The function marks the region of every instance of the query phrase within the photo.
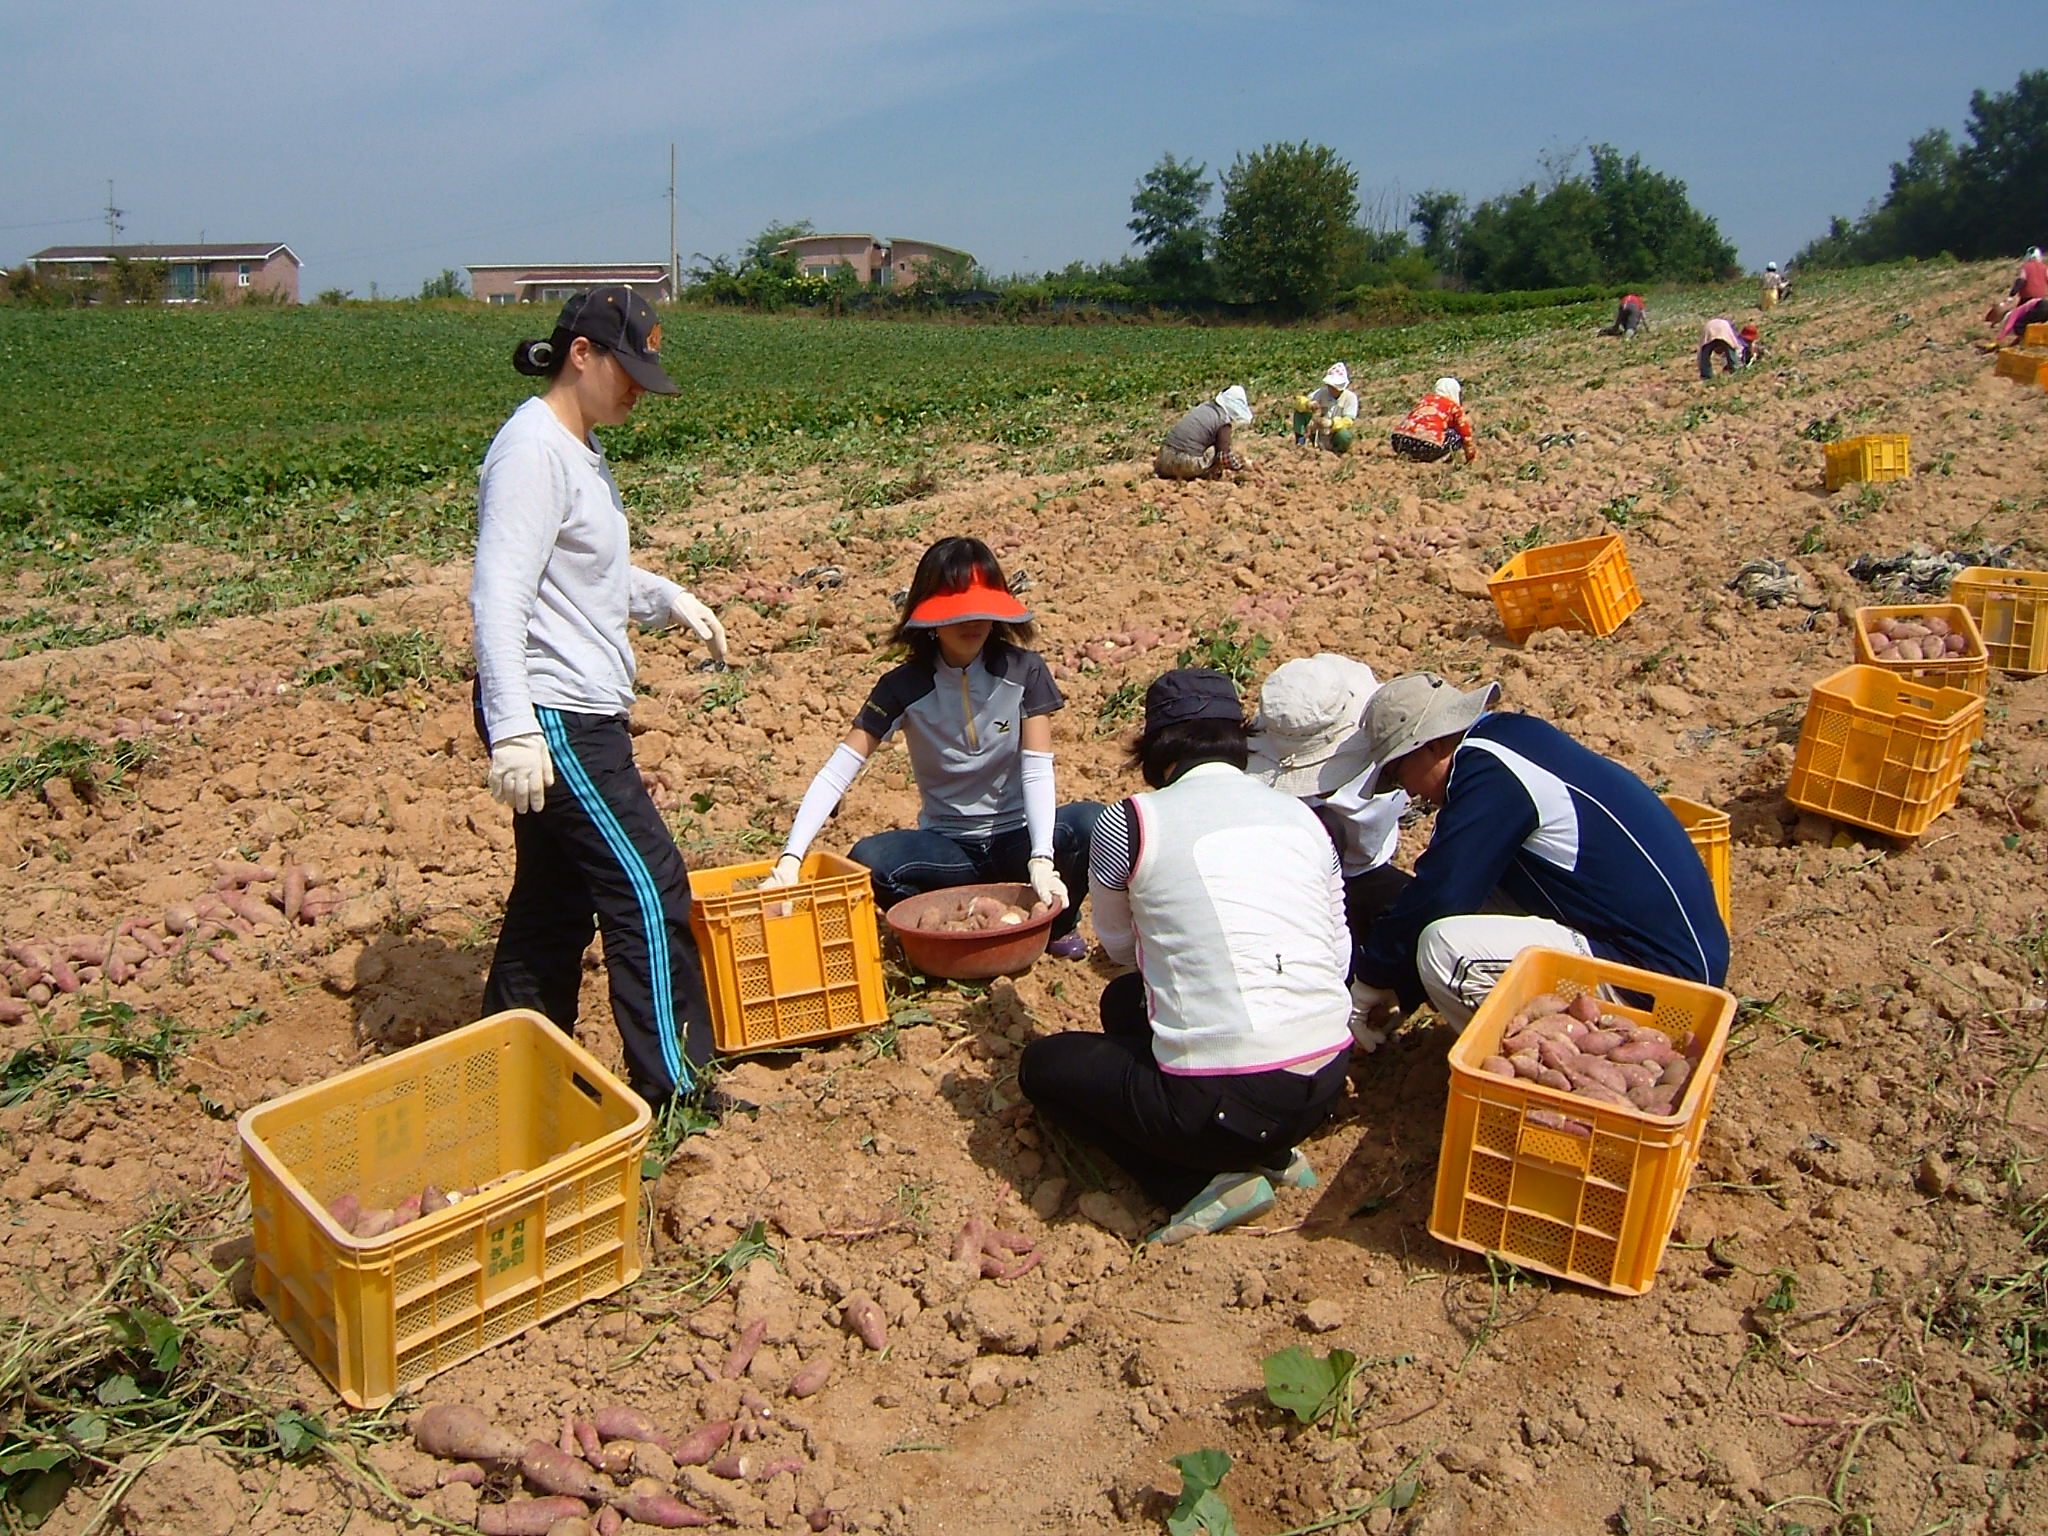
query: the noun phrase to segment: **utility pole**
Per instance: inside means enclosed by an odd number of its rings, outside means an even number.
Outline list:
[[[670,295],[672,303],[679,294],[680,288],[677,243],[676,176],[676,145],[672,140],[669,149],[669,259]]]
[[[110,245],[119,243],[122,227],[120,220],[125,212],[114,205],[113,181],[110,177],[107,182],[107,203],[104,211],[107,223]]]

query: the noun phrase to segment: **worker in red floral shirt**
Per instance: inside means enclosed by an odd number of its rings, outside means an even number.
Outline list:
[[[1462,448],[1466,463],[1476,462],[1476,432],[1461,403],[1462,387],[1457,377],[1439,377],[1430,393],[1425,394],[1391,435],[1391,447],[1396,454],[1422,462],[1436,462],[1446,457],[1453,449]]]

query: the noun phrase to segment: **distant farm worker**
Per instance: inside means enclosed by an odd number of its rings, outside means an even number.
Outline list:
[[[1097,822],[1090,858],[1095,928],[1110,959],[1138,970],[1111,981],[1099,997],[1102,1032],[1070,1031],[1029,1042],[1019,1061],[1018,1086],[1046,1120],[1106,1151],[1171,1215],[1150,1241],[1172,1244],[1253,1218],[1274,1204],[1274,1182],[1309,1188],[1317,1178],[1296,1144],[1321,1124],[1343,1087],[1349,1050],[1346,936],[1337,856],[1313,814],[1296,799],[1246,776],[1248,731],[1235,685],[1219,670],[1185,669],[1164,673],[1146,690],[1144,725],[1131,754],[1150,790],[1114,804]]]
[[[1263,682],[1249,744],[1248,772],[1255,778],[1301,800],[1317,815],[1338,851],[1344,886],[1345,913],[1354,953],[1365,944],[1373,923],[1407,887],[1411,878],[1393,863],[1408,795],[1396,786],[1374,790],[1375,768],[1361,728],[1362,713],[1380,685],[1371,667],[1348,656],[1327,652],[1282,663]]]
[[[485,1012],[532,1007],[568,1033],[576,1022],[583,956],[594,930],[601,931],[612,1006],[631,1086],[655,1107],[687,1094],[714,1110],[733,1106],[703,1076],[713,1050],[704,982],[689,922],[690,893],[683,858],[634,765],[629,728],[637,667],[627,625],[681,625],[705,643],[719,665],[728,654],[723,626],[710,608],[675,583],[631,564],[628,520],[593,427],[623,425],[643,392],[678,393],[659,360],[660,326],[648,301],[625,286],[600,286],[568,299],[549,338],[518,344],[513,367],[548,386],[513,412],[487,451],[480,477],[476,555],[471,589],[479,728],[490,754],[489,788],[513,813],[515,873],[482,1002]]]
[[[1776,262],[1768,262],[1761,280],[1759,299],[1759,307],[1767,311],[1775,308],[1781,300],[1789,298],[1792,286],[1788,276],[1780,273]]]
[[[2003,315],[1996,329],[1994,345],[1999,346],[2015,345],[2023,339],[2025,327],[2031,324],[2048,323],[2048,263],[2044,263],[2041,249],[2030,248],[2009,291],[2012,305]]]
[[[1746,323],[1737,334],[1741,345],[1741,359],[1744,367],[1752,366],[1760,360],[1762,350],[1759,327],[1753,323]]]
[[[1633,340],[1646,326],[1646,314],[1643,300],[1639,294],[1630,293],[1624,296],[1619,303],[1616,317],[1607,334],[1624,336]]]
[[[1381,777],[1438,810],[1431,840],[1416,864],[1414,881],[1374,926],[1358,965],[1353,999],[1369,1018],[1417,1006],[1425,997],[1451,1026],[1462,1028],[1519,950],[1534,945],[1603,958],[1686,980],[1721,985],[1726,975],[1730,945],[1705,865],[1673,813],[1638,777],[1547,723],[1523,714],[1491,711],[1498,684],[1463,692],[1432,673],[1410,673],[1384,684],[1366,708],[1363,729]]]
[[[1086,957],[1086,942],[1075,930],[1088,885],[1087,846],[1102,806],[1092,801],[1056,807],[1051,715],[1065,704],[1043,659],[1029,648],[1033,616],[1013,594],[993,551],[979,539],[954,536],[935,541],[920,558],[890,642],[908,648],[908,659],[879,678],[842,742],[807,787],[768,885],[797,882],[803,856],[877,747],[900,727],[922,803],[916,829],[884,831],[855,841],[849,856],[871,870],[877,901],[884,910],[923,892],[977,883],[1028,881],[1037,899],[1060,908],[1051,928],[1049,953],[1068,960]]]
[[[1320,385],[1310,396],[1311,437],[1318,446],[1332,447],[1331,436],[1341,421],[1347,427],[1354,423],[1358,409],[1357,395],[1351,390],[1347,365],[1338,361],[1327,370]]]
[[[1708,321],[1704,327],[1698,353],[1699,376],[1703,381],[1712,378],[1714,360],[1718,357],[1722,363],[1724,372],[1731,373],[1748,363],[1748,351],[1742,338],[1728,318],[1716,317]]]
[[[1461,447],[1467,464],[1476,462],[1476,432],[1462,405],[1462,384],[1456,377],[1439,377],[1431,391],[1423,397],[1391,435],[1391,446],[1396,454],[1421,462],[1437,462]]]
[[[1168,434],[1155,459],[1155,475],[1165,479],[1184,480],[1219,478],[1227,471],[1248,470],[1250,462],[1232,449],[1232,429],[1249,425],[1254,417],[1243,385],[1232,385],[1210,400],[1206,400],[1189,410]]]

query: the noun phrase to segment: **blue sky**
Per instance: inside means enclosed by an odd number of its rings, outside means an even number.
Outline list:
[[[305,262],[301,289],[408,294],[440,269],[487,262],[666,259],[668,143],[677,142],[680,253],[729,253],[774,220],[935,240],[966,248],[999,274],[1121,256],[1134,183],[1166,150],[1218,169],[1266,142],[1307,139],[1329,145],[1357,169],[1364,204],[1399,214],[1418,190],[1447,186],[1475,201],[1541,176],[1546,158],[1605,140],[1680,179],[1753,267],[1778,259],[1883,193],[1889,163],[1926,127],[1961,129],[1972,89],[2009,90],[2022,70],[2048,66],[2048,5],[2041,0],[1667,0],[1454,0],[1444,6],[1045,0],[779,0],[771,6],[612,0],[346,0],[254,6],[210,0],[0,0],[0,263],[52,244],[102,242],[109,177],[129,241],[285,240]]]

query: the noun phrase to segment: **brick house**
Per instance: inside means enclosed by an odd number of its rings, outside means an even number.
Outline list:
[[[790,255],[804,275],[827,277],[838,267],[850,267],[861,284],[871,286],[904,286],[914,281],[920,268],[935,261],[954,267],[963,278],[975,263],[970,252],[932,242],[895,237],[883,241],[864,233],[811,234],[780,243],[777,252]]]
[[[280,297],[282,302],[298,304],[300,259],[283,243],[149,244],[49,247],[28,258],[29,265],[45,278],[75,281],[104,279],[117,256],[136,263],[159,263],[165,270],[163,301],[169,303],[189,303],[213,298],[235,304],[254,294]]]
[[[573,294],[601,285],[625,285],[657,305],[673,298],[669,268],[665,262],[626,263],[485,264],[468,266],[472,295],[476,300],[498,305],[533,302],[561,302]]]

